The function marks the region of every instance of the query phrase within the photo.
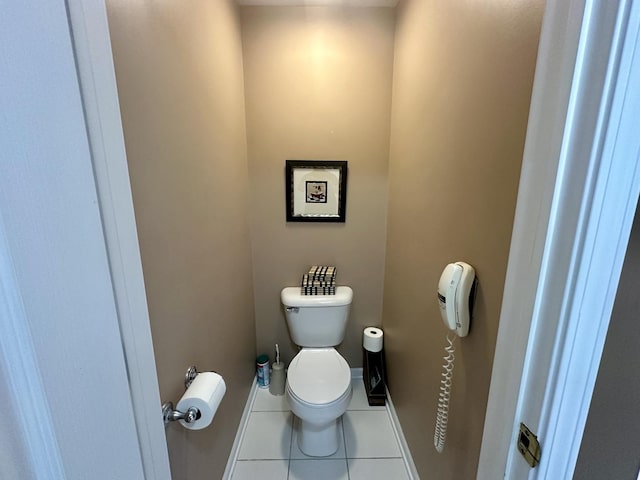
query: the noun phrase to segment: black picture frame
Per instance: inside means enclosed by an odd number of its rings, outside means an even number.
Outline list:
[[[285,173],[286,222],[331,222],[344,223],[346,219],[346,207],[347,185],[348,162],[335,160],[286,160]]]

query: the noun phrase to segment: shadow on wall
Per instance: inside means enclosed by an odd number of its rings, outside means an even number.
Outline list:
[[[193,480],[222,477],[255,370],[255,331],[248,212],[249,179],[247,166],[241,35],[238,10],[233,1],[153,2],[106,0],[128,162],[149,310],[161,399],[175,401],[182,396],[184,372],[189,365],[218,371],[227,382],[227,393],[211,426],[201,431],[186,431],[176,424],[167,426],[167,438],[173,479]]]
[[[395,40],[393,95],[389,166],[389,194],[383,315],[391,393],[420,475],[431,478],[475,478],[479,455],[523,151],[543,7],[541,0],[512,3],[502,2],[499,8],[489,2],[460,2],[408,0],[398,5]],[[476,309],[469,336],[455,341],[456,352],[446,445],[441,455],[433,447],[433,433],[446,339],[435,292],[443,267],[455,259],[474,265],[479,279]]]

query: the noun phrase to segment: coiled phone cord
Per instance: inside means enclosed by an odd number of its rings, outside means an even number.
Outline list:
[[[447,334],[447,340],[448,344],[445,348],[445,352],[441,384],[440,389],[437,412],[434,436],[434,446],[439,453],[443,452],[445,444],[447,429],[449,405],[450,400],[455,356],[454,340],[456,336],[451,337]]]

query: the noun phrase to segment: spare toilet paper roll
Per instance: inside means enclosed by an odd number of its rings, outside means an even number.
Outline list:
[[[368,327],[364,329],[363,340],[363,348],[370,352],[380,352],[383,347],[383,332],[381,329],[373,327]]]
[[[188,423],[183,420],[179,420],[183,427],[192,430],[199,430],[205,428],[211,423],[223,397],[226,392],[226,386],[222,376],[214,372],[203,372],[198,374],[177,404],[176,409],[181,412],[185,412],[192,407],[196,407],[200,412],[200,416],[192,423]]]

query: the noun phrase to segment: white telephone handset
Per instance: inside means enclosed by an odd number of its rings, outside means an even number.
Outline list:
[[[468,335],[475,297],[477,283],[474,268],[464,262],[456,262],[447,265],[440,278],[437,292],[442,319],[446,327],[460,337],[464,337]],[[451,394],[455,349],[453,343],[456,337],[451,338],[447,335],[448,344],[445,351],[443,370],[438,405],[434,437],[434,444],[437,451],[441,454],[445,446],[448,418],[449,402]]]
[[[438,287],[438,296],[442,318],[445,324],[449,330],[454,330],[459,337],[464,337],[468,335],[475,290],[475,271],[473,267],[464,262],[456,262],[447,265],[441,275]]]

